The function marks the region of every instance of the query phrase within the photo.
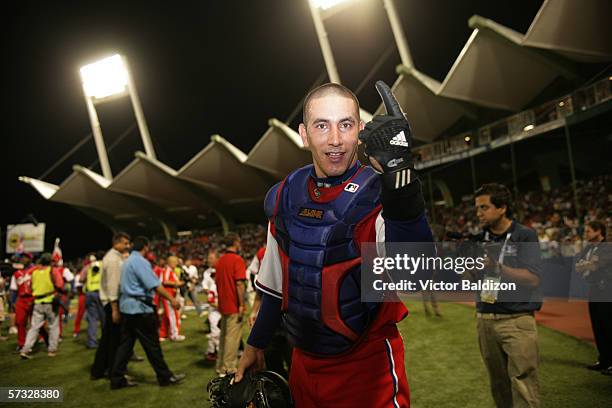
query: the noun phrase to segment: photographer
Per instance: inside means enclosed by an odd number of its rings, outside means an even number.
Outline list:
[[[512,407],[519,406],[538,407],[540,403],[539,396],[538,371],[539,360],[537,331],[534,312],[541,308],[541,298],[537,289],[540,283],[540,255],[536,232],[512,219],[511,203],[512,199],[509,191],[503,184],[484,184],[475,193],[476,214],[484,231],[474,240],[484,243],[488,253],[488,271],[482,280],[515,282],[518,288],[516,293],[509,294],[483,290],[477,297],[477,327],[480,351],[489,375],[492,394],[497,407]]]
[[[612,375],[612,248],[605,243],[606,229],[603,223],[596,221],[592,221],[585,226],[584,237],[588,244],[577,257],[576,269],[590,284],[589,303],[589,313],[599,357],[597,362],[586,368],[600,372],[605,375]]]

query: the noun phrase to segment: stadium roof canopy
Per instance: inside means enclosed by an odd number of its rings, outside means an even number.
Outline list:
[[[440,136],[461,118],[475,119],[479,108],[509,111],[520,111],[555,79],[560,76],[572,79],[576,77],[576,62],[591,62],[612,60],[612,3],[607,0],[599,0],[580,2],[569,0],[546,0],[525,35],[485,18],[474,16],[467,23],[474,30],[442,83],[413,68],[401,65],[396,69],[399,76],[392,88],[410,120],[416,139],[427,142],[434,140]],[[380,113],[384,107],[380,106],[376,112]]]
[[[612,3],[608,0],[546,0],[524,35],[488,19],[473,15],[468,24],[474,30],[442,83],[415,68],[400,65],[397,69],[398,78],[392,87],[412,126],[415,138],[426,142],[436,140],[461,119],[476,120],[487,110],[520,111],[557,77],[575,78],[577,63],[612,61]],[[133,221],[140,226],[154,220],[162,226],[167,235],[181,226],[192,228],[215,221],[214,213],[224,225],[226,220],[251,221],[263,219],[262,203],[267,189],[294,169],[311,162],[311,154],[304,146],[297,132],[278,119],[269,119],[269,127],[247,155],[219,135],[212,136],[211,142],[178,171],[140,152],[135,153],[135,159],[111,181],[98,174],[79,166],[74,166],[74,172],[59,186],[23,176],[20,180],[30,185],[47,200],[69,204],[89,213],[111,226],[121,222]],[[362,119],[368,121],[371,115],[362,110]],[[380,106],[375,113],[380,113],[384,108]]]
[[[281,179],[287,175],[290,171],[298,167],[303,166],[311,162],[311,155],[309,151],[305,149],[299,134],[282,122],[276,119],[269,119],[269,128],[251,150],[244,162],[246,165],[254,167],[264,171],[277,179]]]
[[[269,187],[269,181],[255,168],[244,165],[247,155],[219,135],[211,136],[211,142],[178,171],[177,176],[181,179],[186,180],[199,186],[205,190],[218,197],[224,202],[231,205],[235,204],[255,201],[261,203]]]
[[[22,181],[26,182],[36,189],[42,196],[51,201],[63,203],[79,207],[91,208],[105,212],[110,216],[116,219],[130,219],[137,218],[144,215],[145,211],[124,195],[109,191],[108,188],[110,181],[102,176],[88,169],[78,166],[74,166],[72,174],[58,186],[40,180],[23,177]]]
[[[138,228],[159,229],[160,225],[152,216],[150,209],[146,207],[146,202],[139,203],[124,195],[108,190],[111,181],[88,169],[77,165],[73,167],[73,173],[65,180],[59,186],[36,179],[27,177],[20,177],[21,181],[30,185],[46,199],[55,202],[68,204],[91,216],[113,228],[133,229]]]

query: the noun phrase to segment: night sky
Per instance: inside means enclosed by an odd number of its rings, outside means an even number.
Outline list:
[[[61,237],[64,256],[69,258],[109,245],[110,232],[100,224],[66,205],[46,201],[30,187],[16,180],[20,174],[37,178],[91,131],[78,72],[80,66],[118,52],[128,58],[159,160],[178,169],[207,144],[211,135],[218,133],[247,153],[268,128],[267,120],[272,117],[285,121],[325,68],[306,0],[202,0],[159,5],[148,2],[14,2],[4,11],[2,88],[5,94],[5,112],[2,124],[2,170],[0,175],[4,193],[0,224],[4,251],[6,224],[19,223],[28,213],[47,224],[46,245],[49,250],[56,235]],[[524,34],[543,1],[437,0],[395,0],[417,68],[441,82],[471,33],[466,21],[474,14],[481,14]],[[381,0],[354,0],[354,4],[325,22],[343,84],[355,90],[381,56],[394,42]],[[97,107],[107,149],[134,120],[128,98]],[[396,78],[395,67],[401,61],[394,47],[393,52],[358,95],[363,107],[373,112],[379,99],[372,84],[380,78],[392,84]],[[98,158],[92,139],[43,180],[58,184],[69,175],[73,164],[89,166]],[[115,176],[132,160],[135,150],[143,150],[138,132],[134,131],[108,153]],[[290,123],[296,129],[297,119]]]

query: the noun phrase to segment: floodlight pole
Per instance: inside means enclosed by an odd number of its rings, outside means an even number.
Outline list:
[[[386,10],[387,14],[396,43],[400,56],[403,65],[409,68],[413,68],[414,66],[411,54],[396,10],[392,0],[383,0],[383,3]]]
[[[84,87],[84,92],[86,104],[91,126],[101,168],[104,177],[112,181],[113,177],[103,137],[99,120],[91,97],[87,95]]]
[[[128,91],[140,133],[147,157],[151,159],[157,159],[148,128],[137,92],[126,57],[122,56],[127,73],[128,83]]]
[[[341,83],[331,48],[319,9],[313,2],[309,0],[308,2],[312,16],[316,32],[323,56],[330,82],[341,84]]]

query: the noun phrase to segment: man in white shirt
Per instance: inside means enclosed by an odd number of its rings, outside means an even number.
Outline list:
[[[118,232],[113,236],[112,247],[103,258],[102,263],[102,272],[99,291],[100,299],[104,306],[105,319],[102,334],[91,371],[91,379],[94,380],[105,377],[112,368],[115,357],[116,351],[119,345],[121,330],[121,317],[118,304],[120,279],[123,260],[123,253],[130,248],[130,237],[127,233]]]
[[[187,295],[191,300],[198,314],[203,318],[203,310],[200,304],[197,299],[198,268],[192,264],[192,259],[187,259],[184,264],[183,268],[186,274],[187,288]]]
[[[210,249],[208,255],[208,262],[209,268],[204,272],[204,276],[202,282],[202,289],[207,294],[208,304],[207,302],[208,316],[211,332],[207,335],[208,341],[207,354],[206,358],[208,361],[212,361],[216,360],[217,354],[219,348],[220,334],[219,322],[221,318],[221,315],[217,308],[218,304],[218,296],[215,278],[215,274],[216,272],[214,266],[217,262],[219,257],[216,249]]]

